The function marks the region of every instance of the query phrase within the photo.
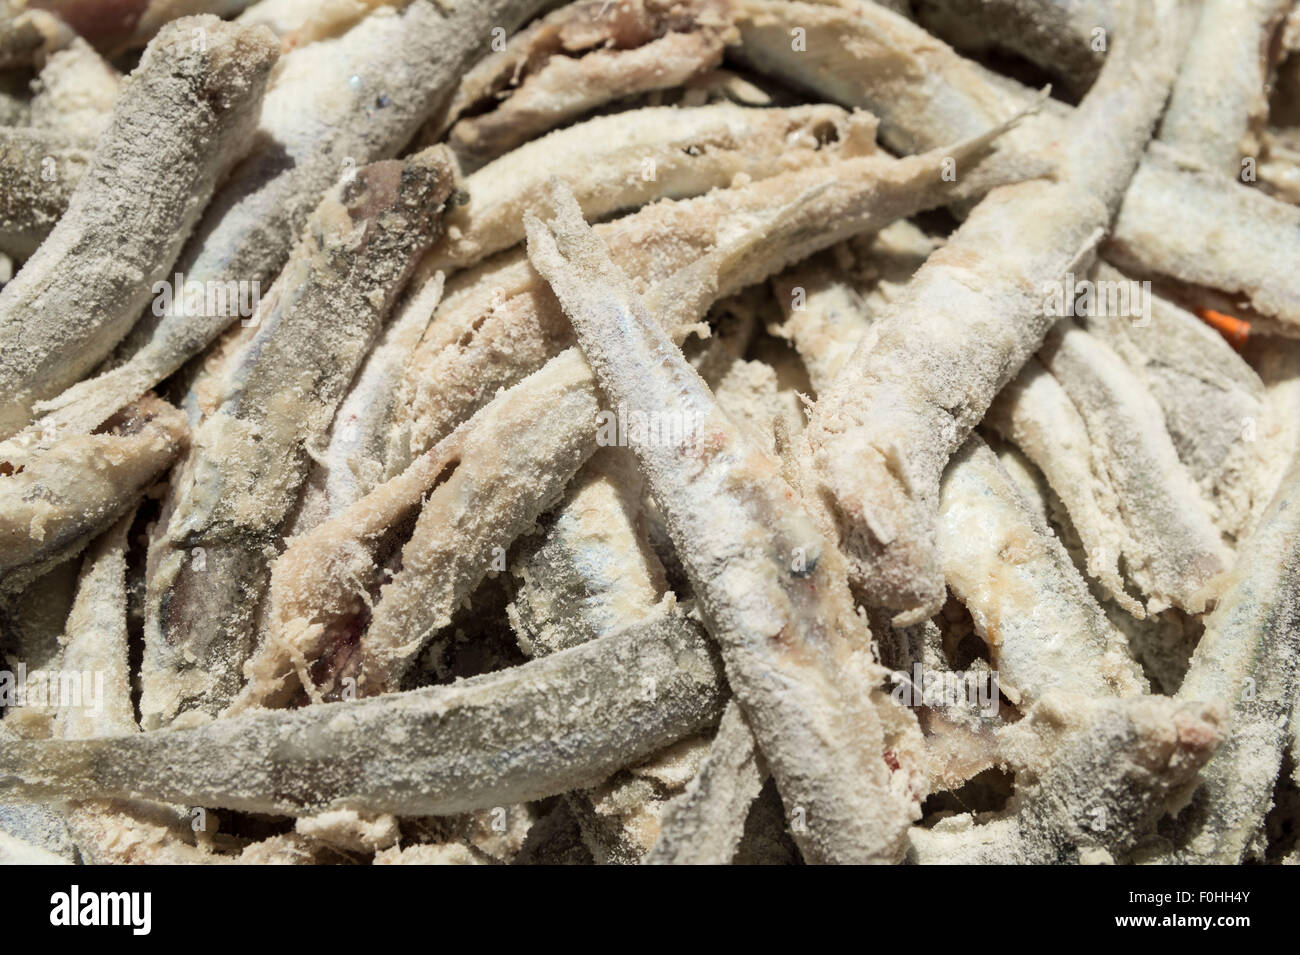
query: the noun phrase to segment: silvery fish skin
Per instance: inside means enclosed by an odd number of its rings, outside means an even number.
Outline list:
[[[94,739],[10,743],[0,749],[0,798],[132,798],[298,816],[342,809],[410,815],[443,815],[537,799],[596,783],[627,763],[710,726],[721,715],[725,694],[721,669],[704,637],[650,623],[518,666],[445,686],[297,709],[253,712],[191,728]],[[342,775],[324,770],[342,760],[355,770]]]
[[[0,436],[9,437],[31,422],[34,402],[53,396],[94,368],[129,330],[150,298],[152,285],[166,275],[222,175],[246,148],[278,50],[267,30],[245,30],[210,18],[177,22],[162,30],[124,86],[110,122],[61,219],[25,266],[0,294]],[[177,113],[169,107],[176,102],[192,103],[193,107]],[[190,30],[201,30],[204,43],[190,43]],[[126,397],[130,401],[156,382],[151,381]]]
[[[1239,559],[1226,578],[1178,694],[1178,700],[1212,700],[1225,708],[1227,743],[1202,771],[1206,783],[1195,798],[1173,847],[1161,854],[1161,861],[1237,864],[1256,855],[1256,835],[1272,802],[1274,782],[1288,740],[1287,731],[1300,689],[1300,458],[1296,457],[1254,534],[1243,544]]]
[[[807,809],[808,827],[797,836],[810,860],[888,860],[896,853],[912,807],[889,787],[890,770],[880,756],[886,747],[883,727],[869,696],[875,669],[863,623],[853,612],[835,551],[825,546],[772,458],[745,446],[735,426],[719,411],[706,387],[657,324],[583,218],[574,198],[556,185],[557,219],[549,229],[536,219],[528,219],[530,257],[565,307],[587,358],[609,399],[634,407],[639,403],[698,416],[699,425],[683,448],[639,443],[635,449],[648,485],[667,523],[693,584],[711,635],[719,641],[731,681],[787,801]]]
[[[1095,79],[1102,65],[1110,28],[1114,25],[1114,0],[919,0],[914,5],[914,16],[926,29],[960,49],[975,52],[994,50],[1018,54],[1051,73],[1072,93],[1082,94]]]
[[[403,161],[387,160],[364,167],[329,193],[314,213],[302,242],[256,315],[257,331],[223,369],[218,402],[196,429],[192,451],[176,477],[166,513],[159,522],[149,554],[142,718],[146,728],[160,728],[188,710],[213,716],[233,700],[254,635],[253,621],[270,573],[268,556],[306,478],[314,444],[326,437],[328,425],[405,280],[438,232],[438,220],[452,187],[451,158],[444,147],[434,147]],[[320,314],[333,316],[328,329],[319,326]]]

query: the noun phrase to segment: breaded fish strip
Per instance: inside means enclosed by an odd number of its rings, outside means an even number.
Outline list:
[[[767,775],[758,753],[753,735],[739,704],[733,699],[727,705],[703,765],[684,793],[669,802],[663,813],[659,836],[643,860],[645,865],[725,865],[731,862],[743,835],[746,819]]]
[[[1029,705],[1057,690],[1093,697],[1139,695],[1147,690],[1146,680],[1128,650],[1125,639],[1110,624],[1059,540],[1026,502],[984,442],[973,436],[950,462],[941,487],[938,544],[947,586],[969,609],[979,635],[987,643],[1002,692],[1016,705]]]
[[[328,425],[407,276],[439,233],[438,218],[453,186],[452,159],[445,147],[434,147],[403,161],[387,160],[364,167],[330,192],[313,214],[305,236],[257,314],[258,331],[223,371],[219,403],[196,429],[192,450],[174,483],[172,499],[150,549],[142,717],[144,728],[165,726],[181,712],[196,709],[215,715],[233,699],[253,636],[253,618],[269,576],[268,552],[274,553],[282,525],[297,500],[315,444],[326,436]],[[331,316],[328,328],[319,324],[326,313]]]
[[[1300,458],[1298,454],[1255,533],[1243,545],[1238,562],[1229,573],[1177,697],[1182,700],[1214,700],[1227,709],[1227,742],[1204,769],[1205,785],[1179,820],[1181,830],[1175,848],[1164,854],[1165,861],[1234,864],[1256,855],[1255,838],[1272,801],[1275,780],[1287,741],[1287,730],[1300,688]]]
[[[710,29],[690,32],[672,32],[629,50],[600,50],[576,59],[556,56],[527,78],[502,104],[484,115],[460,120],[451,130],[447,140],[465,165],[473,169],[519,146],[543,132],[612,100],[648,90],[665,89],[681,85],[721,63],[724,46],[722,35]]]
[[[1156,613],[1172,605],[1191,613],[1201,612],[1211,594],[1204,588],[1233,564],[1232,553],[1223,543],[1200,491],[1179,458],[1166,429],[1160,407],[1133,372],[1105,344],[1066,320],[1051,331],[1038,357],[1061,385],[1086,423],[1090,443],[1097,447],[1104,472],[1113,488],[1125,538],[1122,551],[1127,575],[1148,598],[1147,612]]]
[[[1258,158],[1260,151],[1259,133],[1268,114],[1268,91],[1274,35],[1292,4],[1290,0],[1203,0],[1199,20],[1189,42],[1184,64],[1172,89],[1158,137],[1179,155],[1215,177],[1242,177],[1242,157]]]
[[[735,426],[720,412],[709,391],[656,322],[584,220],[572,194],[556,185],[557,217],[549,229],[534,217],[528,219],[529,255],[563,304],[602,388],[612,402],[698,414],[699,422],[684,445],[640,444],[634,446],[652,495],[666,520],[714,638],[720,643],[731,682],[787,802],[805,813],[796,835],[809,861],[893,861],[916,803],[891,786],[884,730],[869,693],[881,672],[871,656],[865,623],[857,616],[844,583],[839,556],[823,542],[772,458],[745,446]]]
[[[1214,329],[1160,295],[1150,295],[1150,313],[1141,321],[1128,321],[1108,316],[1094,316],[1083,319],[1088,332],[1108,345],[1134,369],[1162,409],[1166,425],[1181,460],[1198,483],[1221,531],[1231,540],[1243,538],[1258,498],[1272,492],[1259,486],[1258,451],[1248,436],[1251,422],[1258,422],[1264,411],[1265,389],[1259,375]],[[1129,283],[1126,276],[1102,262],[1095,273],[1099,281]]]
[[[995,395],[1028,359],[1056,318],[1045,313],[1042,300],[1049,284],[1088,263],[1122,196],[1160,110],[1176,65],[1176,49],[1157,41],[1155,14],[1169,9],[1141,7],[1115,42],[1100,78],[1069,122],[1066,142],[1107,142],[1106,153],[1064,151],[1057,181],[1030,181],[995,189],[911,280],[904,298],[879,319],[829,392],[820,398],[803,437],[809,497],[826,501],[821,528],[846,549],[856,588],[865,601],[895,610],[898,626],[917,622],[935,613],[943,600],[943,582],[934,543],[938,484],[947,461],[986,412]]]
[[[1222,183],[1222,176],[1190,168],[1163,144],[1152,143],[1133,181],[1103,251],[1108,259],[1135,277],[1172,279],[1190,285],[1214,289],[1245,301],[1258,315],[1251,318],[1259,330],[1300,338],[1300,287],[1295,280],[1295,236],[1300,234],[1300,209],[1241,183]]]
[[[34,83],[34,94],[30,106],[30,123],[35,128],[61,134],[86,141],[91,148],[99,136],[109,125],[121,78],[117,70],[103,60],[87,42],[76,37],[68,46],[50,55]]]
[[[598,219],[663,198],[682,199],[730,185],[741,174],[758,179],[801,167],[809,159],[804,150],[818,150],[822,140],[847,132],[847,114],[836,106],[817,105],[777,109],[752,109],[725,103],[700,107],[650,107],[598,117],[555,132],[512,151],[469,176],[463,184],[469,200],[448,214],[448,235],[425,259],[421,271],[442,270],[449,274],[523,241],[522,214],[542,211],[538,195],[549,180],[557,176],[568,181],[588,217]]]
[[[1003,753],[1017,771],[1017,791],[1006,813],[978,824],[968,815],[938,822],[932,829],[913,828],[909,860],[921,864],[1017,864],[1106,863],[1124,860],[1138,838],[1150,832],[1174,802],[1180,799],[1221,742],[1225,730],[1222,709],[1214,705],[1152,696],[1119,700],[1086,698],[1058,692],[1039,702],[1022,721],[1001,732]]]
[[[111,526],[181,453],[189,436],[183,413],[149,394],[108,421],[101,430],[89,435],[71,435],[6,463],[6,472],[0,478],[0,590],[15,591],[59,562],[79,552],[93,536]]]
[[[29,257],[47,237],[67,208],[73,194],[91,161],[92,153],[85,145],[64,135],[27,128],[0,127],[0,251],[21,258]]]
[[[842,0],[816,4],[762,0],[739,0],[742,43],[736,52],[768,73],[775,73],[843,106],[867,108],[880,117],[882,143],[903,154],[936,147],[955,135],[969,135],[998,121],[1007,111],[1032,101],[1033,92],[964,58],[911,23],[866,0]],[[1253,308],[1272,319],[1282,333],[1300,335],[1300,288],[1289,265],[1300,255],[1295,239],[1300,230],[1295,208],[1242,184],[1182,168],[1154,143],[1131,181],[1104,254],[1136,277],[1164,276],[1248,297]],[[1005,139],[997,156],[982,166],[992,172],[1001,164],[1014,168],[1048,143],[1070,142],[1063,128],[1070,109],[1052,100],[1039,116]],[[790,30],[796,26],[807,30],[806,51],[791,51]],[[1165,46],[1177,48],[1177,29],[1172,29]]]
[[[56,394],[93,368],[127,332],[152,294],[152,284],[166,274],[222,175],[249,143],[270,71],[279,54],[270,31],[240,29],[212,18],[179,21],[163,30],[124,85],[111,121],[59,224],[15,278],[0,291],[0,436],[7,437],[30,422],[33,402]],[[205,30],[205,44],[190,43],[190,30]]]
[[[613,771],[717,721],[725,702],[721,668],[703,636],[653,625],[634,628],[515,667],[451,684],[362,700],[317,705],[290,711],[264,711],[218,720],[199,727],[79,741],[13,742],[0,747],[0,799],[115,797],[137,798],[298,816],[342,809],[410,815],[449,814],[545,797],[599,782]]]
[[[216,195],[176,265],[187,282],[258,282],[268,288],[326,189],[366,163],[393,157],[410,139],[421,123],[446,101],[458,77],[486,44],[492,27],[512,28],[545,4],[546,0],[481,0],[440,8],[429,0],[414,0],[401,13],[381,7],[339,38],[314,43],[286,54],[265,99],[252,153],[234,170],[232,178]],[[117,356],[130,359],[117,368],[75,386],[40,408],[43,426],[91,429],[107,414],[170,375],[210,344],[233,320],[227,313],[195,315],[174,307],[142,319]]]
[[[827,149],[824,162],[808,150],[809,167],[680,202],[661,202],[595,229],[610,247],[616,263],[645,289],[694,263],[757,221],[766,221],[784,209],[785,221],[747,254],[723,261],[714,281],[713,297],[724,297],[853,234],[870,231],[943,202],[970,185],[943,179],[947,161],[974,168],[990,143],[1021,118],[976,138],[903,161],[874,153],[874,124],[868,116],[855,117],[841,144]],[[490,399],[497,389],[509,386],[570,344],[573,336],[553,296],[526,262],[508,258],[466,273],[447,296],[408,370],[401,405],[409,411],[391,445],[413,455],[431,446]],[[397,457],[387,471],[397,473],[409,458]]]

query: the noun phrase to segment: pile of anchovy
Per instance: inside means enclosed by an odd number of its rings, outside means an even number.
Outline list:
[[[0,0],[0,862],[365,864],[1300,863],[1300,4],[1287,0],[232,0]]]

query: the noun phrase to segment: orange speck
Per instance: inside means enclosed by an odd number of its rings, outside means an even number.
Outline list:
[[[1197,313],[1200,318],[1218,331],[1235,349],[1240,350],[1246,345],[1250,332],[1250,323],[1208,308],[1198,308]]]

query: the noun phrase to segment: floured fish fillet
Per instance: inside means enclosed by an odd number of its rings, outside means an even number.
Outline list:
[[[730,185],[738,175],[762,178],[801,167],[824,142],[847,133],[847,114],[835,106],[810,106],[781,109],[752,109],[726,104],[697,107],[653,107],[601,116],[558,131],[510,152],[467,177],[463,186],[469,202],[454,209],[448,217],[448,235],[422,262],[422,271],[443,270],[449,274],[523,241],[522,213],[541,211],[540,191],[553,176],[567,180],[588,217],[598,219],[663,198],[681,199]]]
[[[1260,330],[1300,338],[1300,286],[1294,282],[1294,237],[1300,233],[1300,208],[1238,182],[1221,183],[1219,176],[1190,167],[1163,144],[1152,143],[1116,219],[1113,233],[1104,247],[1107,258],[1136,278],[1166,278],[1191,286],[1218,290],[1246,303],[1253,310],[1252,321]]]
[[[425,118],[444,104],[461,73],[487,43],[492,27],[511,28],[542,7],[547,0],[482,0],[441,8],[428,0],[414,0],[400,12],[380,7],[340,37],[311,44],[286,54],[266,95],[252,150],[213,199],[174,269],[188,283],[225,288],[231,281],[269,287],[326,189],[364,164],[394,156],[408,142]],[[235,319],[230,308],[192,310],[178,306],[175,295],[170,306],[144,316],[119,351],[120,366],[77,384],[40,407],[41,426],[90,430],[104,417],[169,376],[215,340]]]
[[[1255,839],[1273,799],[1274,781],[1287,744],[1287,730],[1300,688],[1300,461],[1297,457],[1254,534],[1244,543],[1239,560],[1226,578],[1218,603],[1208,619],[1177,698],[1214,701],[1226,709],[1225,733],[1228,741],[1204,769],[1204,785],[1179,818],[1174,846],[1161,854],[1162,861],[1237,864],[1258,854]]]
[[[499,397],[397,476],[293,542],[272,570],[270,635],[248,666],[249,682],[234,707],[274,704],[293,692],[295,680],[316,697],[324,690],[336,694],[345,675],[367,693],[394,688],[435,630],[449,623],[453,612],[485,576],[494,559],[545,511],[596,447],[593,423],[597,412],[597,391],[582,357],[570,351]],[[376,557],[385,550],[401,550],[404,573],[388,579]],[[360,632],[369,663],[358,678],[359,661],[352,658]],[[309,670],[322,662],[326,672],[317,678]],[[408,531],[418,513],[415,532]]]
[[[1269,56],[1275,50],[1274,37],[1292,3],[1288,0],[1206,0],[1201,5],[1199,22],[1189,42],[1184,64],[1175,83],[1159,131],[1159,139],[1182,157],[1214,176],[1243,178],[1242,157],[1256,160],[1260,153],[1259,132],[1268,113],[1267,91],[1271,68]]]
[[[664,515],[701,604],[708,628],[721,645],[731,681],[787,802],[804,810],[807,822],[795,833],[810,861],[891,860],[901,849],[899,838],[914,807],[890,785],[884,732],[869,696],[875,673],[863,622],[854,613],[834,550],[824,545],[811,522],[798,509],[796,493],[781,479],[777,462],[745,446],[734,426],[720,412],[707,388],[660,329],[584,220],[571,194],[556,186],[557,218],[549,230],[534,218],[528,221],[530,257],[555,290],[607,396],[632,408],[640,403],[696,416],[687,442],[681,447],[639,444],[635,448],[649,487]],[[751,542],[739,550],[732,542],[739,535]]]
[[[444,686],[289,711],[264,711],[218,720],[199,727],[96,739],[6,743],[0,750],[0,798],[133,798],[290,815],[308,815],[340,809],[418,815],[448,814],[541,798],[596,783],[626,764],[713,724],[725,704],[720,667],[703,637],[651,627],[634,628],[513,668]],[[344,776],[320,771],[342,759],[357,770]]]
[[[1004,387],[991,406],[984,422],[1013,444],[1038,467],[1064,505],[1081,543],[1087,572],[1111,599],[1137,618],[1145,617],[1144,606],[1128,593],[1118,564],[1128,542],[1115,491],[1091,437],[1085,419],[1058,380],[1034,356],[1025,364],[1017,378]]]
[[[1202,611],[1211,595],[1205,588],[1232,564],[1232,553],[1223,543],[1200,491],[1179,458],[1166,429],[1159,405],[1121,360],[1104,344],[1066,320],[1051,331],[1039,356],[1045,367],[1058,380],[1086,423],[1090,442],[1114,491],[1125,538],[1121,546],[1127,575],[1148,598],[1148,612],[1158,612],[1171,604],[1194,614]]]
[[[1065,550],[1044,521],[1034,515],[986,445],[972,437],[950,462],[941,487],[938,542],[946,583],[971,612],[978,633],[988,645],[1001,692],[1018,705],[1028,706],[1054,690],[1094,697],[1139,695],[1147,690],[1146,681],[1132,657],[1123,636],[1112,627]]]
[[[132,686],[128,650],[128,615],[126,587],[128,535],[135,514],[132,509],[87,549],[79,576],[77,596],[69,614],[61,641],[63,645],[62,669],[84,674],[95,674],[94,705],[62,708],[58,714],[56,731],[59,736],[69,738],[129,733],[137,729],[132,700]]]
[[[1089,142],[1101,137],[1111,144],[1104,157],[1063,152],[1057,180],[1025,182],[995,189],[913,278],[903,299],[878,320],[830,391],[819,399],[804,437],[809,498],[826,501],[821,527],[846,549],[855,586],[864,600],[895,610],[899,626],[920,621],[942,604],[943,584],[934,544],[938,483],[947,460],[985,413],[1000,387],[1025,363],[1056,319],[1043,310],[1043,296],[1050,284],[1089,264],[1095,247],[1120,200],[1162,105],[1177,62],[1176,50],[1157,40],[1154,15],[1146,6],[1115,42],[1099,80],[1071,119],[1066,142]]]
[[[645,288],[669,278],[750,230],[767,230],[749,246],[749,254],[723,257],[700,306],[701,317],[711,302],[761,280],[819,250],[858,233],[869,232],[964,192],[970,183],[948,181],[943,174],[948,162],[976,168],[992,142],[1022,117],[977,138],[902,161],[875,153],[872,118],[859,114],[837,143],[807,154],[809,167],[678,202],[660,202],[596,229],[620,267]],[[401,403],[407,420],[398,422],[391,444],[396,455],[387,472],[396,474],[412,456],[428,448],[490,399],[497,389],[511,385],[572,342],[572,334],[553,296],[525,261],[507,257],[466,273],[450,290],[408,370]]]
[[[402,375],[441,298],[443,287],[442,273],[438,273],[401,303],[370,351],[334,417],[324,451],[314,459],[299,502],[283,534],[287,538],[302,534],[359,500],[382,481],[384,464],[389,456],[388,444]]]
[[[111,121],[58,224],[14,280],[0,292],[0,436],[7,437],[30,422],[33,402],[57,394],[93,368],[129,330],[152,295],[151,286],[166,274],[221,176],[248,146],[267,80],[279,53],[268,30],[244,30],[209,17],[172,24],[159,35],[123,87]],[[208,40],[202,45],[190,43],[190,30],[203,30]],[[178,101],[190,106],[182,111],[171,108]]]
[[[469,167],[476,167],[577,116],[614,99],[644,91],[676,87],[720,64],[725,43],[735,38],[730,22],[730,0],[588,0],[563,7],[524,29],[499,51],[482,61],[464,78],[442,126],[483,100],[495,103],[488,112],[460,118],[448,131],[447,142]],[[428,139],[441,138],[440,127],[427,131]]]
[[[1057,693],[1037,704],[1023,721],[1003,731],[1003,750],[1017,772],[1016,792],[1006,812],[981,822],[967,815],[939,821],[932,829],[913,828],[909,859],[922,864],[1105,864],[1127,861],[1129,849],[1177,803],[1225,737],[1223,710],[1213,705],[1154,696],[1119,700],[1097,700]]]
[[[880,117],[882,143],[904,154],[935,147],[957,134],[971,134],[998,121],[1007,111],[1032,102],[1033,92],[962,57],[912,23],[867,0],[839,0],[816,4],[767,0],[738,0],[742,43],[736,52],[765,72],[774,73],[839,104],[870,109]],[[1152,144],[1131,182],[1104,254],[1136,277],[1163,276],[1248,297],[1253,308],[1287,335],[1300,323],[1300,289],[1288,264],[1300,256],[1293,208],[1239,182],[1181,167],[1161,144]],[[1025,159],[1054,142],[1071,141],[1063,128],[1070,109],[1053,100],[1037,117],[1007,139],[983,169],[1023,168]],[[1162,44],[1177,50],[1179,31],[1191,25],[1185,15],[1164,21],[1176,27]],[[791,28],[807,30],[806,50],[795,52],[790,47]]]
[[[569,401],[598,401],[595,386],[579,357],[561,355],[526,388],[518,385],[514,401],[522,408],[504,419],[513,430],[529,422],[544,438],[516,450],[517,461],[497,475],[482,464],[499,459],[499,451],[475,435],[475,466],[459,468],[424,506],[411,539],[402,550],[402,569],[383,590],[362,640],[358,666],[368,691],[394,685],[435,630],[449,623],[452,612],[483,578],[495,549],[505,547],[544,510],[594,447],[595,435],[583,426],[595,411],[566,420],[529,405],[540,388],[556,389]],[[723,290],[723,283],[748,284],[745,277],[762,278],[797,255],[793,250],[811,245],[816,249],[840,236],[887,222],[899,202],[911,202],[912,191],[904,187],[901,196],[891,195],[893,189],[870,178],[849,184],[839,181],[845,170],[837,170],[830,183],[814,179],[801,199],[773,208],[770,198],[745,220],[747,231],[722,233],[726,244],[717,244],[717,223],[705,224],[712,242],[699,249],[693,262],[652,288],[651,295],[672,338],[682,339]],[[440,471],[425,460],[404,493],[414,492]],[[442,469],[456,460],[458,442],[449,437],[447,450],[433,449]],[[314,624],[299,632],[316,647],[332,642]],[[923,182],[934,174],[933,157],[922,157],[914,175]],[[472,494],[482,512],[464,521],[461,503]],[[819,223],[824,216],[839,216],[840,228],[829,233]],[[345,540],[355,535],[346,513],[337,519]],[[377,513],[364,501],[358,503],[368,526]],[[353,592],[357,587],[334,574],[334,587]],[[416,501],[406,499],[399,509],[385,505],[385,514],[415,507]],[[369,579],[374,569],[366,566],[351,571]],[[467,440],[479,430],[467,425]],[[343,616],[356,621],[356,609]],[[313,611],[304,619],[319,619]],[[337,590],[328,603],[333,609]],[[521,485],[519,475],[530,475]]]
[[[0,132],[0,251],[20,258],[29,257],[47,237],[65,211],[78,184],[91,161],[92,153],[82,144],[63,135],[26,128],[2,128]]]
[[[1264,386],[1255,370],[1212,328],[1160,295],[1149,295],[1149,313],[1142,320],[1130,321],[1110,316],[1094,316],[1083,319],[1088,332],[1104,342],[1134,368],[1162,410],[1166,426],[1182,462],[1197,481],[1206,502],[1212,506],[1216,524],[1231,543],[1244,536],[1259,497],[1270,492],[1259,486],[1259,451],[1249,439],[1251,423],[1263,414]],[[1101,262],[1096,272],[1098,280],[1133,285],[1123,274]]]
[[[59,562],[78,553],[93,536],[107,528],[139,498],[176,459],[189,439],[184,414],[149,394],[106,422],[102,429],[90,435],[71,435],[7,461],[0,485],[0,590],[17,590]]]
[[[332,190],[313,214],[305,236],[256,315],[257,332],[222,372],[217,403],[195,431],[193,448],[173,485],[173,494],[150,549],[142,717],[145,728],[165,726],[181,712],[197,710],[214,715],[232,700],[253,638],[252,620],[269,576],[269,556],[305,479],[314,445],[325,437],[328,425],[407,276],[438,233],[438,219],[452,187],[451,158],[444,147],[434,147],[403,161],[388,160],[366,166]],[[327,330],[319,325],[322,313],[332,316]]]

